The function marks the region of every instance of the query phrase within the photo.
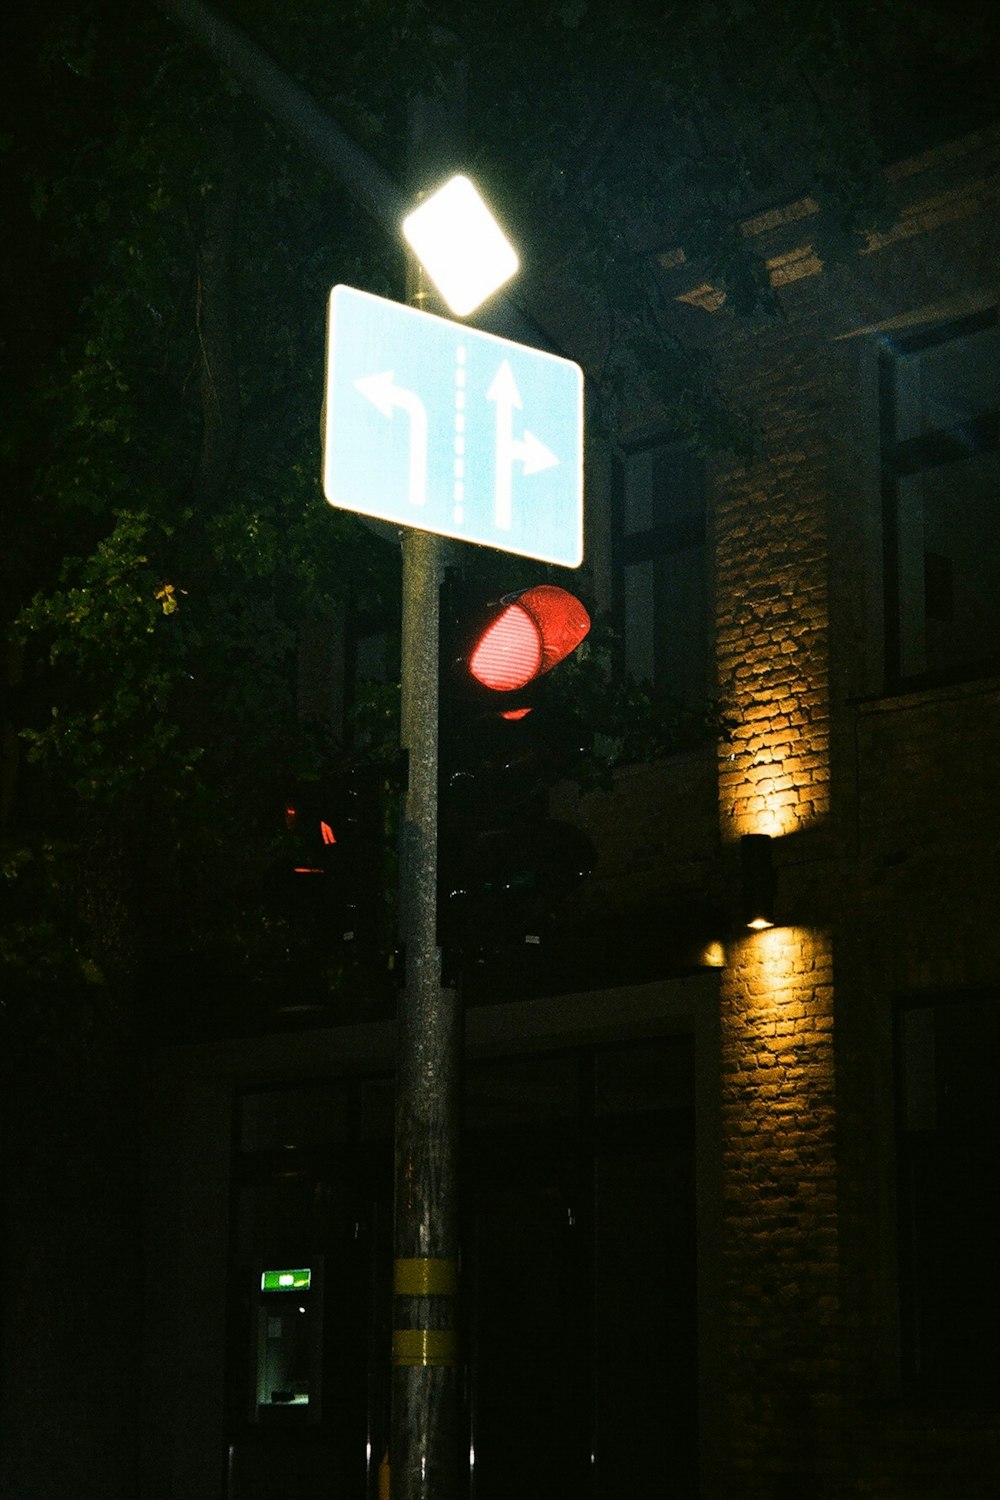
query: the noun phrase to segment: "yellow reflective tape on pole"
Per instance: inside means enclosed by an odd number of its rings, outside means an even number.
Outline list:
[[[440,1258],[397,1259],[394,1263],[394,1293],[402,1296],[456,1295],[458,1288],[458,1269],[456,1260]]]
[[[456,1339],[454,1330],[395,1329],[392,1336],[392,1361],[395,1366],[414,1367],[450,1367],[456,1363]]]

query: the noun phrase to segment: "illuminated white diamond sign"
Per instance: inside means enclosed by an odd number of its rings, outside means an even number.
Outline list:
[[[463,317],[477,308],[514,275],[520,262],[471,180],[458,174],[425,200],[403,221],[403,234],[452,312]]]

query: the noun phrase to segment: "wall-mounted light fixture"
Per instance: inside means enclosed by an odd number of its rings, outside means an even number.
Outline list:
[[[776,881],[772,859],[772,840],[768,834],[744,834],[741,838],[741,860],[743,919],[746,927],[762,931],[775,925],[775,895]]]

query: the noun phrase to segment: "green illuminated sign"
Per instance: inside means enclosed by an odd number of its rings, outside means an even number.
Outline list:
[[[264,1270],[261,1276],[261,1291],[266,1292],[275,1292],[299,1290],[308,1290],[311,1284],[311,1270],[307,1268],[294,1269]]]

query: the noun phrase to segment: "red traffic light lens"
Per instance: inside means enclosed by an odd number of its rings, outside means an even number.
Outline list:
[[[503,692],[517,690],[558,664],[578,646],[589,630],[590,618],[582,603],[567,591],[553,585],[540,585],[524,591],[510,600],[482,634],[469,660],[470,673],[486,687]]]
[[[541,634],[531,616],[515,602],[507,605],[502,612],[487,628],[477,643],[469,662],[470,673],[486,687],[499,691],[510,691],[522,687],[536,676],[541,668],[543,657]]]

